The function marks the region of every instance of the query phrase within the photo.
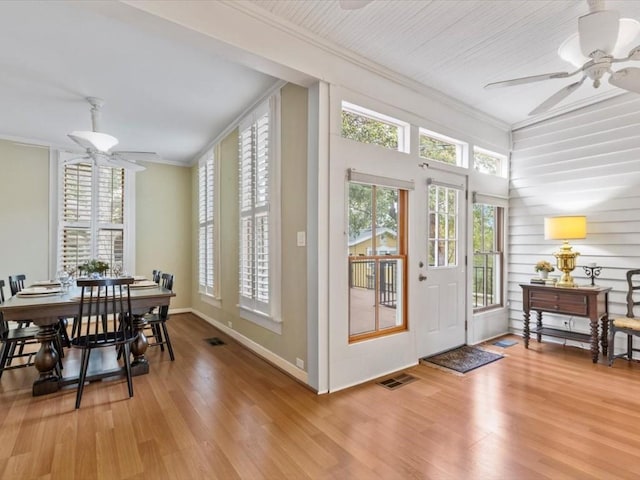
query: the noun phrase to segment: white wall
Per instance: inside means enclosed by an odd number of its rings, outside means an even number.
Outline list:
[[[558,249],[560,242],[544,240],[543,224],[545,216],[578,214],[587,216],[587,238],[570,242],[580,254],[573,276],[580,285],[589,283],[581,266],[594,262],[604,267],[597,284],[614,288],[609,298],[610,313],[625,315],[626,270],[640,266],[640,95],[626,94],[581,110],[514,131],[510,189],[510,239],[509,274],[510,326],[513,331],[520,332],[522,328],[522,293],[518,283],[527,282],[534,276],[533,266],[540,258],[556,263],[552,253]],[[588,320],[574,319],[574,330],[588,332]],[[562,326],[565,318],[544,315]]]

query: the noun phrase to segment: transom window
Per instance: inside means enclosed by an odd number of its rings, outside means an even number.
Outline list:
[[[481,173],[498,176],[506,176],[506,157],[474,146],[474,169]]]
[[[375,144],[393,150],[404,152],[409,152],[409,124],[388,116],[347,102],[342,102],[342,137],[357,141],[362,143]]]
[[[419,153],[420,157],[428,160],[432,160],[451,165],[460,166],[464,166],[464,149],[466,144],[456,140],[421,128],[419,139]]]

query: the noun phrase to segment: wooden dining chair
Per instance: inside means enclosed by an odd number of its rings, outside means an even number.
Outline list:
[[[162,274],[161,270],[155,269],[152,272],[152,281],[153,281],[158,284],[160,284],[161,276]]]
[[[632,356],[634,351],[640,351],[640,349],[633,348],[633,336],[640,337],[640,317],[634,316],[634,307],[640,305],[640,269],[634,269],[626,271],[627,289],[626,299],[627,305],[627,312],[625,317],[616,317],[610,320],[609,324],[608,341],[608,363],[611,367],[616,358],[625,358],[629,361],[633,360]],[[615,335],[620,332],[627,335],[626,351],[616,355],[614,351]]]
[[[34,365],[34,360],[37,350],[35,347],[29,351],[24,352],[24,347],[28,345],[37,345],[36,335],[39,329],[37,326],[21,326],[18,324],[17,328],[12,328],[7,321],[5,321],[0,311],[0,379],[5,370],[28,367]],[[5,302],[4,288],[5,284],[4,280],[0,280],[0,304]],[[59,375],[62,365],[60,356],[58,356],[57,371]],[[12,360],[25,357],[26,361],[18,363],[13,363]],[[16,354],[16,346],[18,351]]]
[[[171,361],[175,361],[175,357],[166,323],[169,318],[168,310],[169,306],[166,305],[157,307],[156,311],[143,316],[147,324],[151,331],[148,336],[149,346],[159,346],[162,352],[165,346],[167,347]],[[173,290],[174,274],[164,273],[161,276],[161,286],[169,290]]]
[[[130,360],[131,346],[138,336],[133,329],[129,285],[135,281],[130,276],[121,278],[85,279],[78,279],[77,284],[81,289],[78,316],[78,328],[76,334],[71,340],[71,347],[81,349],[82,353],[75,409],[80,407],[81,401],[86,379],[91,351],[97,348],[115,347],[123,350],[124,368],[128,386],[129,397],[133,397],[133,389]]]
[[[59,345],[60,343],[59,354],[64,357],[63,346],[69,347],[69,337],[67,331],[68,322],[66,318],[59,318],[59,323],[57,328],[59,336]],[[12,296],[16,295],[24,289],[26,280],[26,275],[20,273],[19,275],[9,276],[9,281],[11,293]],[[17,323],[19,327],[26,327],[31,324],[31,320],[26,319]]]

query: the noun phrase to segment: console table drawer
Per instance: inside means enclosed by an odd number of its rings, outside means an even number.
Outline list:
[[[585,316],[588,312],[588,300],[586,295],[560,295],[554,292],[540,291],[530,291],[530,308],[536,310],[542,310],[550,312],[554,312],[572,315],[578,315]]]

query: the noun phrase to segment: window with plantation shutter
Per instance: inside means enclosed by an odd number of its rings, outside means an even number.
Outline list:
[[[80,265],[92,259],[97,259],[107,263],[112,268],[116,265],[121,265],[126,270],[127,264],[125,256],[126,206],[127,189],[125,184],[127,176],[124,169],[104,166],[97,166],[91,162],[72,160],[65,162],[62,154],[59,165],[60,179],[59,185],[58,232],[58,244],[57,269],[75,273]]]
[[[217,293],[216,268],[216,257],[215,253],[217,241],[216,230],[215,200],[216,196],[215,173],[215,155],[214,150],[209,150],[199,161],[199,171],[198,175],[199,189],[199,255],[198,259],[199,273],[199,293],[215,297]]]
[[[247,315],[250,320],[260,319],[266,317],[274,321],[279,322],[279,222],[279,178],[277,144],[279,96],[275,95],[266,103],[259,107],[240,124],[239,139],[239,213],[240,235],[239,282],[240,306],[244,311],[257,315]]]

